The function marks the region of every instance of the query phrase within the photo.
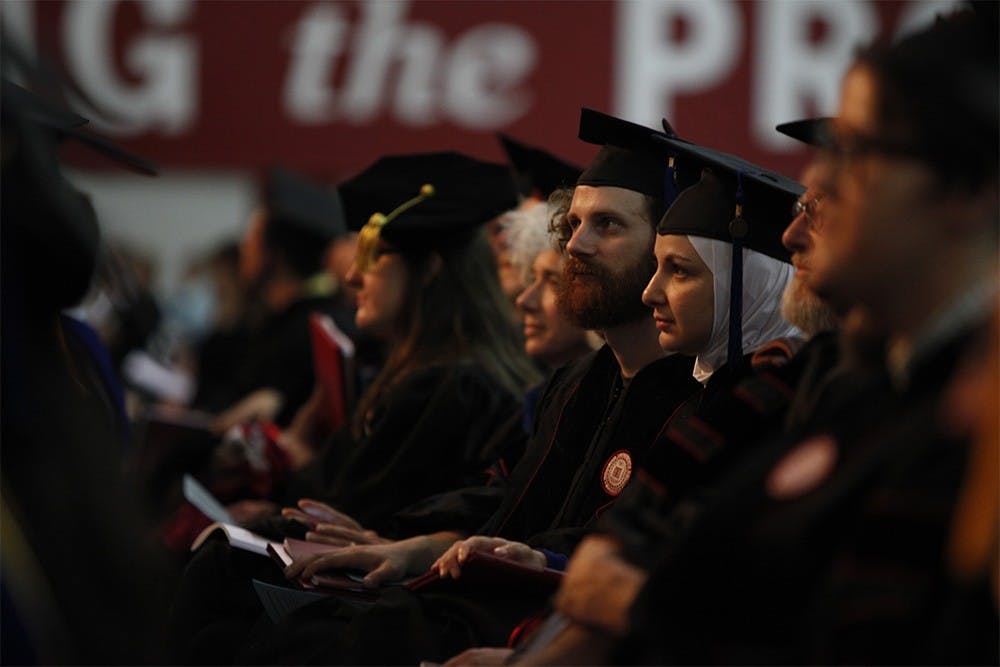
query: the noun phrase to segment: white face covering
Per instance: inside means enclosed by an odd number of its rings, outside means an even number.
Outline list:
[[[782,294],[794,275],[794,266],[750,249],[743,248],[743,353],[747,354],[775,339],[786,337],[803,337],[802,332],[784,319],[781,314]],[[696,357],[693,374],[696,380],[704,384],[719,367],[726,363],[728,351],[729,304],[732,246],[727,242],[702,237],[688,236],[689,240],[712,273],[714,298],[713,328],[709,343]]]

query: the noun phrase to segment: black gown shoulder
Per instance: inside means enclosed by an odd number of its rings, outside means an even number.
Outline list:
[[[691,375],[692,359],[674,354],[648,365],[626,384],[621,380],[620,367],[608,346],[568,366],[554,376],[541,397],[538,416],[524,455],[512,474],[504,504],[480,531],[568,554],[604,511],[613,505],[675,409],[698,389]]]
[[[807,432],[795,432],[762,445],[745,463],[722,479],[702,514],[654,570],[632,609],[632,633],[621,643],[619,659],[630,662],[797,663],[858,664],[919,663],[985,664],[997,661],[996,606],[954,607],[956,586],[946,573],[943,556],[954,502],[965,467],[969,444],[950,435],[940,420],[940,394],[956,367],[967,338],[961,335],[922,362],[905,391],[894,390],[887,377],[840,378],[839,407],[819,411]]]
[[[349,429],[343,429],[327,447],[320,459],[300,474],[289,489],[288,496],[319,497],[342,509],[368,527],[378,530],[389,528],[392,516],[403,509],[436,494],[485,482],[487,469],[507,444],[496,436],[519,418],[521,407],[520,399],[505,389],[480,365],[470,362],[458,362],[450,365],[438,365],[411,372],[392,388],[368,421],[366,431],[360,438],[353,437]],[[520,437],[515,430],[509,437]]]

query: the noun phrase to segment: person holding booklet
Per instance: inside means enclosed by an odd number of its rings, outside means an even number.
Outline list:
[[[507,169],[453,152],[385,157],[339,187],[349,212],[365,210],[370,217],[360,231],[356,260],[347,278],[357,293],[357,327],[384,341],[389,354],[383,367],[359,401],[349,425],[332,436],[317,459],[292,477],[284,497],[291,501],[306,497],[321,499],[371,529],[382,531],[392,512],[434,494],[481,481],[503,439],[493,439],[518,412],[522,393],[538,376],[517,341],[480,226],[516,202]]]

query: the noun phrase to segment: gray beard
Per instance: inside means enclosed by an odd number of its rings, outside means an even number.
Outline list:
[[[802,330],[805,335],[810,338],[818,333],[836,329],[838,324],[836,314],[830,305],[802,282],[798,277],[794,276],[782,295],[781,311],[784,318],[790,323]]]

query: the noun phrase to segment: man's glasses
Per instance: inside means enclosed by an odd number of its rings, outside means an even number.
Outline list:
[[[819,214],[823,198],[822,195],[814,197],[804,197],[799,199],[792,205],[791,212],[793,220],[804,214],[811,227],[811,228],[818,231],[822,225],[822,219]]]

